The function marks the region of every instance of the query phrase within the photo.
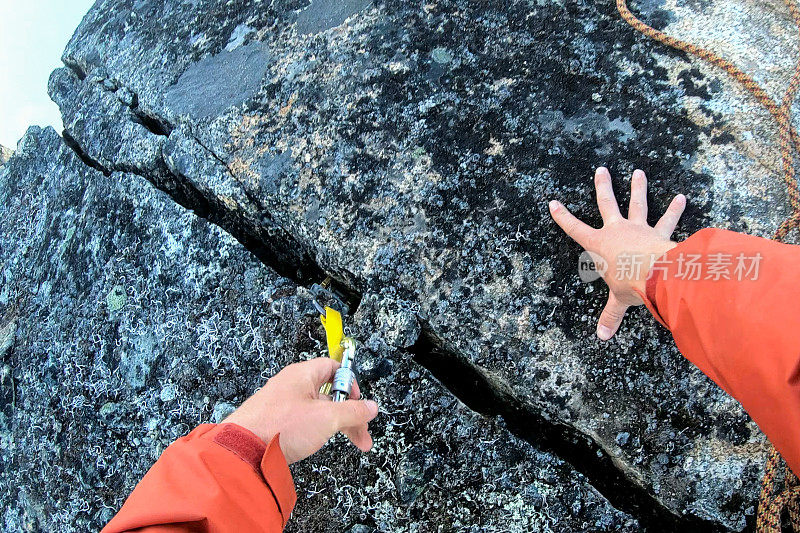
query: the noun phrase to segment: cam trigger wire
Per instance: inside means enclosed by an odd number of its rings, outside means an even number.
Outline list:
[[[333,401],[339,402],[347,400],[351,394],[355,378],[355,372],[356,342],[351,338],[344,335],[343,316],[349,312],[349,308],[344,302],[343,298],[331,288],[332,279],[328,276],[324,281],[311,287],[313,305],[320,314],[320,321],[325,331],[329,357],[339,362],[340,366],[336,371],[332,381],[323,385],[320,390],[320,394],[331,394]],[[331,305],[335,305],[339,309],[334,309]]]
[[[790,216],[782,222],[774,234],[773,239],[783,241],[791,229],[800,227],[800,195],[794,169],[794,151],[800,152],[800,138],[792,123],[792,106],[800,84],[800,54],[796,62],[793,73],[780,104],[773,100],[753,78],[731,62],[716,53],[688,42],[670,36],[644,23],[629,10],[625,0],[616,0],[617,9],[624,20],[637,31],[656,41],[699,58],[725,71],[768,110],[778,127],[783,176],[792,212]],[[800,482],[786,465],[784,490],[776,495],[777,479],[781,457],[775,448],[771,447],[761,485],[756,527],[759,532],[779,533],[781,529],[781,512],[786,507],[794,531],[800,532]],[[783,0],[790,12],[795,25],[800,33],[800,11],[795,0]]]

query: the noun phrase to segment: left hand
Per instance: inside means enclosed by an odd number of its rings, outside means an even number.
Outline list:
[[[351,399],[343,402],[333,402],[330,397],[319,393],[320,387],[331,380],[340,364],[331,358],[321,357],[312,360],[291,364],[269,379],[266,384],[223,421],[223,423],[235,423],[253,432],[267,443],[279,432],[281,450],[289,464],[304,459],[319,450],[332,436],[341,431],[364,453],[372,448],[372,439],[366,426],[378,413],[378,405],[372,400],[360,400],[360,389],[354,382]]]
[[[645,294],[647,277],[653,263],[669,250],[677,245],[670,238],[686,205],[686,198],[682,193],[675,196],[666,211],[652,228],[647,222],[647,181],[644,171],[634,170],[631,181],[631,194],[627,219],[622,216],[612,188],[611,177],[606,167],[599,167],[596,171],[594,180],[598,207],[604,224],[600,229],[592,228],[572,215],[562,203],[552,200],[549,204],[551,215],[557,224],[574,240],[592,254],[596,264],[601,261],[606,268],[601,269],[604,281],[609,285],[609,297],[598,321],[597,336],[602,340],[609,340],[618,329],[629,306],[640,305],[644,303],[640,295]],[[630,269],[625,276],[620,275],[625,257],[639,257],[642,262],[638,268]]]

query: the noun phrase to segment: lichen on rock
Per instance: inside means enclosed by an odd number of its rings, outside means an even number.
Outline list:
[[[581,284],[573,270],[578,251],[550,222],[545,201],[555,196],[588,221],[597,223],[588,176],[598,163],[610,166],[623,202],[627,174],[637,166],[651,174],[653,217],[675,192],[685,192],[691,201],[679,238],[709,223],[765,234],[786,214],[769,117],[748,109],[748,99],[717,73],[648,41],[620,20],[610,4],[511,1],[499,7],[453,0],[424,5],[400,0],[368,5],[349,2],[327,23],[310,27],[327,1],[262,7],[209,0],[189,5],[169,1],[145,3],[134,13],[122,2],[98,2],[64,51],[65,69],[54,72],[49,91],[61,108],[67,133],[89,158],[108,170],[134,170],[188,205],[205,210],[240,239],[268,251],[261,257],[303,284],[326,272],[351,293],[368,299],[391,290],[399,308],[413,310],[422,343],[409,348],[417,354],[430,342],[503,404],[487,411],[508,414],[519,408],[530,418],[551,423],[549,433],[563,440],[561,453],[574,455],[575,466],[599,485],[617,479],[633,500],[619,503],[659,521],[665,513],[686,526],[743,529],[752,515],[766,445],[762,436],[737,404],[688,364],[644,312],[633,313],[614,342],[602,346],[593,338],[593,322],[602,302],[594,285]],[[208,83],[237,85],[227,66],[211,72],[200,67],[220,63],[240,49],[263,54],[256,88],[248,70],[247,94],[210,114],[186,113],[194,94],[179,91],[184,80],[206,75]],[[693,37],[701,32],[685,7],[642,7],[650,21]],[[739,11],[713,8],[726,23],[746,35],[750,27]],[[783,53],[752,66],[768,73],[789,73]],[[790,24],[770,7],[759,8],[775,25],[779,40],[793,31]],[[390,343],[367,331],[371,348],[382,349],[411,337],[399,333]],[[109,87],[122,87],[136,95],[136,107],[122,104]],[[452,389],[462,389],[447,373],[437,376]],[[708,464],[723,449],[724,460]],[[757,135],[742,130],[745,120]]]
[[[84,164],[52,129],[30,128],[11,162],[0,170],[0,260],[3,288],[0,306],[0,356],[3,362],[0,384],[0,501],[4,531],[99,531],[167,445],[200,423],[219,422],[283,366],[323,354],[323,332],[308,291],[264,266],[247,249],[220,228],[186,210],[138,176],[119,172],[108,176]],[[413,316],[384,343],[360,351],[363,393],[381,403],[381,413],[373,425],[374,450],[364,456],[340,436],[311,458],[291,467],[300,497],[288,531],[340,531],[342,523],[366,531],[421,530],[433,521],[489,531],[572,530],[635,531],[639,523],[614,507],[565,461],[512,436],[501,422],[480,417],[458,402],[401,348],[415,341]],[[360,331],[380,330],[385,317],[409,316],[385,294],[377,314],[362,313],[352,325]]]
[[[95,303],[95,307],[64,306],[63,329],[102,319],[103,331],[82,335],[114,355],[88,382],[114,380],[116,396],[69,392],[71,414],[94,402],[108,425],[125,428],[131,415],[143,428],[133,437],[156,452],[167,438],[143,440],[164,427],[171,438],[198,420],[219,419],[258,382],[231,379],[242,367],[268,375],[286,362],[319,351],[315,319],[304,311],[304,288],[328,275],[359,305],[352,326],[364,346],[363,388],[389,407],[376,425],[377,461],[351,453],[335,473],[333,447],[294,471],[309,499],[291,527],[329,529],[328,511],[357,531],[415,529],[426,520],[489,530],[654,528],[742,530],[751,521],[767,442],[739,405],[684,360],[644,311],[633,312],[613,342],[601,345],[592,335],[603,292],[574,273],[579,250],[550,222],[545,201],[556,196],[581,217],[597,224],[589,174],[599,164],[610,166],[622,202],[631,169],[641,167],[651,176],[651,216],[663,210],[672,193],[685,192],[690,202],[678,238],[709,224],[767,235],[787,213],[772,122],[734,84],[713,70],[647,40],[620,21],[611,3],[512,0],[499,5],[453,0],[432,3],[302,0],[298,2],[144,1],[101,0],[89,11],[64,52],[65,67],[53,73],[48,91],[61,108],[70,155],[48,132],[28,134],[18,155],[0,170],[0,179],[34,179],[25,167],[60,171],[33,156],[38,143],[80,171],[49,196],[64,199],[50,208],[62,223],[46,225],[48,238],[27,237],[36,259],[36,297]],[[790,20],[774,6],[740,1],[634,5],[653,24],[686,39],[717,46],[776,93],[793,66],[785,44],[795,33]],[[141,216],[184,221],[189,213],[166,215],[167,197],[143,186],[142,177],[197,214],[190,227],[142,225]],[[13,314],[19,267],[4,265],[0,305]],[[99,364],[90,349],[63,363],[78,377]],[[75,216],[82,206],[96,206],[99,235]],[[10,364],[19,395],[52,375],[35,373],[25,384]],[[10,513],[12,524],[37,515],[37,500],[24,491],[26,515]],[[103,493],[113,509],[135,473]],[[16,217],[2,228],[4,240],[30,226]],[[78,202],[78,183],[110,189]],[[103,264],[103,277],[87,281],[72,276]],[[191,325],[191,339],[174,345],[178,324]],[[136,415],[133,408],[147,405],[175,415]],[[266,293],[270,308],[290,309],[281,319],[261,308]],[[56,334],[27,335],[21,318],[14,318],[28,343]],[[44,398],[33,395],[28,408],[42,416]],[[79,449],[101,430],[89,425]],[[214,292],[212,311],[197,289]],[[493,502],[491,510],[479,513],[474,501]],[[51,359],[68,349],[32,352]],[[144,271],[145,261],[170,268]],[[121,286],[127,301],[108,296]],[[167,305],[181,294],[180,313]],[[21,199],[12,185],[0,194]],[[4,207],[18,218],[25,209]]]

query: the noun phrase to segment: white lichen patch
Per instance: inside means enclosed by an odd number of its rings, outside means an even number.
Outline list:
[[[127,297],[124,286],[119,285],[115,285],[106,296],[106,302],[108,310],[111,312],[119,311],[124,307],[127,301]]]
[[[660,64],[667,69],[671,83],[679,87],[688,69],[697,68],[705,79],[696,82],[709,88],[717,82],[720,90],[710,94],[710,99],[683,93],[680,100],[690,119],[700,126],[712,127],[711,134],[702,133],[703,147],[690,158],[687,153],[686,168],[712,176],[712,189],[708,191],[709,198],[689,198],[689,202],[713,198],[711,216],[715,225],[740,229],[768,237],[789,213],[782,176],[777,126],[770,114],[739,84],[724,72],[696,58],[692,58],[689,63],[658,54]],[[695,4],[682,4],[671,0],[664,5],[676,18],[664,29],[668,34],[709,49],[729,60],[755,79],[779,103],[791,75],[797,47],[800,43],[787,11],[781,2],[755,2],[750,0],[720,1],[708,2],[702,10]],[[732,142],[713,142],[714,136],[724,141],[723,134],[729,135]],[[650,41],[655,50],[663,45]],[[708,113],[717,114],[713,120]],[[738,214],[732,218],[732,209]]]
[[[246,37],[256,30],[247,24],[240,24],[235,28],[231,34],[228,42],[225,47],[225,50],[229,52],[234,50],[243,44]]]

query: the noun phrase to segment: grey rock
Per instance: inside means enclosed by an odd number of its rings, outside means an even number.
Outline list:
[[[375,533],[376,531],[374,528],[360,524],[357,524],[348,529],[348,533]]]
[[[13,150],[9,149],[4,146],[0,145],[0,166],[6,163],[10,158],[13,154]]]
[[[14,344],[16,336],[16,321],[12,320],[0,328],[0,359],[5,358],[6,354],[10,351]]]
[[[452,55],[445,47],[436,47],[431,53],[431,58],[436,62],[441,64],[445,64],[450,62],[454,59]]]
[[[219,423],[221,422],[236,409],[236,406],[230,403],[226,402],[218,402],[214,407],[212,412],[211,421],[215,423]]]
[[[414,445],[405,455],[399,464],[395,482],[397,487],[400,502],[404,504],[410,503],[417,499],[424,491],[427,487],[428,481],[431,478],[438,461],[438,457],[423,446],[419,445]]]
[[[548,422],[563,444],[587,460],[577,466],[598,484],[617,470],[633,491],[644,485],[643,501],[671,512],[684,526],[744,528],[757,494],[767,443],[739,405],[687,363],[644,311],[634,311],[613,343],[601,344],[592,335],[604,298],[596,285],[581,284],[574,269],[579,250],[549,220],[545,200],[558,196],[581,217],[598,224],[589,175],[597,164],[610,165],[622,202],[630,172],[638,166],[649,172],[653,186],[651,212],[654,220],[676,191],[687,193],[691,203],[678,237],[710,224],[767,235],[789,211],[780,185],[776,135],[768,116],[717,71],[692,63],[633,32],[607,4],[512,1],[498,7],[454,0],[429,5],[402,1],[375,4],[313,2],[296,5],[222,2],[150,2],[133,9],[125,1],[98,1],[64,51],[65,68],[53,73],[49,92],[61,108],[67,132],[89,159],[105,169],[139,173],[180,200],[215,214],[214,220],[246,242],[258,242],[287,274],[306,284],[324,271],[357,296],[382,295],[388,290],[414,314],[423,340],[474,372],[500,402]],[[790,22],[772,7],[743,0],[748,9],[710,9],[700,16],[705,25],[692,25],[698,15],[689,7],[647,8],[644,14],[691,40],[725,41],[726,32],[776,39],[762,48],[732,43],[725,53],[769,80],[790,78],[793,58],[779,44],[794,35]],[[217,87],[237,87],[242,66],[256,49],[267,63],[244,75],[243,91],[223,100],[227,108],[190,112],[204,93],[188,90],[205,82]],[[137,108],[124,106],[93,78],[110,78],[137,95]],[[622,430],[634,433],[638,443],[620,448],[615,440]],[[368,348],[381,351],[391,344],[365,331]],[[401,346],[417,333],[404,327],[392,343]],[[460,378],[444,371],[436,375],[446,381]],[[767,84],[778,96],[781,83]],[[741,13],[759,12],[755,22]]]
[[[350,17],[367,8],[372,3],[368,0],[311,0],[299,13],[297,19],[297,32],[301,34],[314,34],[340,26]]]
[[[161,389],[159,396],[161,401],[165,403],[169,403],[175,401],[178,395],[178,392],[175,386],[171,384],[168,384]]]
[[[239,47],[232,51],[225,50],[216,55],[206,57],[193,64],[185,71],[174,85],[170,87],[165,96],[168,104],[179,113],[187,115],[193,119],[215,118],[231,107],[243,104],[254,96],[266,71],[270,61],[267,49],[262,43],[253,42],[247,45]]]
[[[297,512],[299,520],[289,523],[288,531],[337,530],[341,525],[354,522],[371,525],[376,531],[405,531],[426,530],[433,524],[445,525],[456,531],[639,531],[639,525],[630,515],[610,510],[608,504],[585,478],[553,454],[541,452],[508,432],[502,421],[478,415],[459,402],[439,403],[448,394],[430,373],[411,362],[411,358],[401,352],[392,356],[393,372],[382,377],[361,378],[365,393],[380,404],[380,413],[371,427],[375,445],[372,452],[363,456],[342,456],[349,446],[342,437],[338,437],[309,460],[292,467],[297,486],[300,505]],[[375,355],[364,349],[361,353],[364,364]],[[304,506],[312,506],[313,512],[303,512]],[[377,468],[384,460],[387,466]]]
[[[357,336],[366,346],[375,351],[384,351],[394,349],[408,348],[414,345],[420,337],[421,329],[414,310],[407,301],[399,298],[390,289],[378,294],[366,294],[362,296],[356,315],[357,323],[375,324],[374,329],[357,331]]]
[[[0,316],[14,316],[17,333],[13,349],[5,353],[0,394],[0,503],[5,531],[97,531],[103,526],[167,445],[198,424],[218,420],[283,366],[322,354],[323,332],[307,290],[273,272],[226,232],[178,205],[139,176],[119,171],[107,176],[85,164],[52,129],[30,128],[11,161],[0,170],[0,263],[8,298],[0,307]],[[340,435],[310,459],[291,466],[300,496],[288,531],[339,531],[343,524],[358,523],[374,531],[424,530],[433,522],[488,531],[574,530],[637,531],[637,520],[618,510],[564,460],[514,437],[500,421],[484,417],[453,400],[427,370],[412,361],[412,354],[386,347],[375,353],[363,347],[359,355],[365,367],[376,367],[375,361],[391,361],[391,371],[363,380],[363,394],[380,402],[381,413],[373,426],[374,450],[362,455]],[[382,316],[405,316],[385,295],[387,314],[363,314],[347,324],[359,331],[380,331]],[[131,380],[131,364],[142,370]]]
[[[192,214],[140,177],[120,172],[107,177],[85,165],[52,129],[32,128],[20,143],[18,151],[0,171],[0,268],[6,297],[0,308],[0,316],[11,316],[16,323],[14,348],[3,353],[4,370],[0,435],[2,442],[0,490],[6,530],[98,530],[107,516],[103,507],[116,509],[161,451],[145,437],[155,432],[168,443],[211,416],[211,406],[198,402],[196,396],[238,403],[251,393],[261,379],[288,362],[279,345],[265,342],[265,337],[294,338],[296,317],[290,312],[276,317],[269,304],[294,298],[293,285],[273,274],[227,233]]]

